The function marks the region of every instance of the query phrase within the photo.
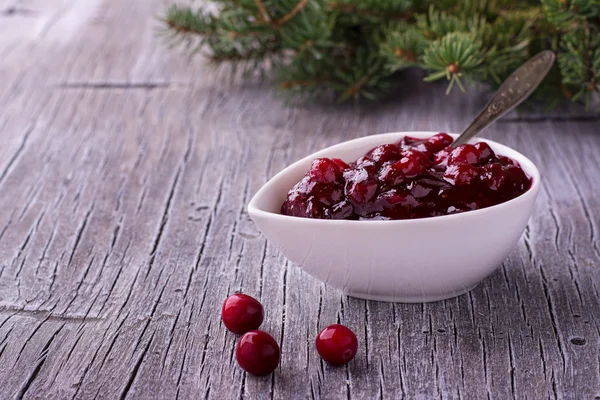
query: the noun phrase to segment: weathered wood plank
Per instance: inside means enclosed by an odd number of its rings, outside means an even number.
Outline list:
[[[227,83],[227,70],[214,71],[165,48],[156,33],[155,15],[164,5],[157,1],[32,1],[0,3],[0,191],[0,364],[0,397],[5,398],[433,398],[592,398],[600,395],[600,305],[599,294],[600,232],[600,140],[598,120],[515,116],[490,128],[484,135],[519,149],[538,163],[545,178],[538,204],[523,240],[500,269],[473,291],[456,299],[430,304],[388,304],[348,298],[308,276],[284,258],[262,238],[244,210],[249,198],[269,177],[293,161],[320,148],[362,135],[397,130],[460,130],[485,102],[485,94],[444,96],[441,86],[424,86],[413,76],[403,78],[400,98],[357,111],[350,105],[284,105],[265,82]],[[221,300],[237,289],[261,298],[268,314],[263,327],[282,344],[282,366],[271,377],[249,377],[237,367],[233,353],[236,337],[222,327],[219,315]],[[314,350],[313,339],[320,329],[333,322],[345,323],[357,333],[361,345],[357,359],[345,368],[325,366]],[[32,11],[31,16],[1,14],[14,4]]]

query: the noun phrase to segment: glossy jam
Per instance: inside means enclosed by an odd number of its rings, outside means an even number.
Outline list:
[[[348,164],[339,159],[321,158],[314,160],[308,173],[290,191],[281,208],[281,214],[300,217],[326,219],[375,220],[391,220],[433,217],[475,210],[499,204],[519,196],[530,188],[531,182],[517,162],[507,157],[496,155],[489,145],[483,142],[467,144],[451,149],[452,138],[443,132],[426,139],[406,137],[396,143],[375,147],[353,163]]]

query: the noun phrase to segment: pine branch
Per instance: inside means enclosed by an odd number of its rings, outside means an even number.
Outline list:
[[[583,98],[587,108],[590,104],[591,94],[600,90],[600,33],[586,29],[571,32],[563,37],[561,41],[561,46],[564,52],[559,55],[558,60],[564,84],[572,88],[575,92],[571,99],[575,101]]]
[[[209,15],[205,15],[200,11],[194,12],[189,8],[173,5],[169,7],[163,20],[166,24],[173,32],[175,34],[186,34],[209,35],[214,34],[216,30],[216,21]]]
[[[267,63],[284,91],[288,93],[318,95],[333,91],[339,100],[365,98],[376,99],[382,95],[397,72],[409,67],[416,67],[429,71],[426,81],[448,79],[448,93],[456,85],[465,92],[467,83],[489,83],[496,86],[533,54],[546,49],[557,51],[558,63],[542,85],[532,97],[552,104],[568,98],[589,104],[591,96],[600,91],[600,0],[435,0],[217,0],[219,13],[215,14],[175,5],[167,9],[163,22],[169,34],[176,42],[186,44],[192,53],[207,49],[210,62],[240,64],[248,71],[262,69]]]
[[[419,65],[422,59],[423,54],[429,43],[420,30],[403,24],[394,24],[383,31],[380,47],[380,53],[386,60],[386,65],[387,69],[393,72],[409,67]]]
[[[473,81],[479,77],[485,76],[484,60],[493,54],[486,53],[483,48],[482,43],[469,33],[454,32],[448,34],[432,43],[425,52],[423,59],[425,66],[433,72],[424,80],[428,81],[432,81],[440,79],[444,77],[450,82],[447,91],[448,94],[456,83],[464,93],[466,90],[460,79],[463,78],[469,81]]]
[[[282,17],[276,22],[277,26],[280,26],[284,24],[293,18],[308,4],[308,0],[300,0],[289,13],[286,14]]]
[[[350,14],[358,17],[369,18],[376,20],[382,19],[388,21],[412,20],[413,12],[408,11],[408,6],[409,1],[403,2],[390,8],[385,8],[377,7],[377,5],[381,3],[379,0],[373,0],[369,2],[375,6],[369,7],[364,2],[345,0],[340,0],[338,1],[333,1],[328,5],[332,11]]]
[[[584,21],[587,19],[591,19],[600,17],[600,1],[596,0],[540,0],[543,5],[545,14],[549,21],[559,26],[568,27],[570,24]]]

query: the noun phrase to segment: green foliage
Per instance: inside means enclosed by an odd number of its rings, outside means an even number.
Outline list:
[[[481,41],[477,39],[475,35],[465,32],[453,32],[447,34],[436,40],[427,48],[423,57],[423,63],[430,70],[436,71],[424,79],[427,81],[431,81],[446,77],[450,82],[447,93],[451,91],[454,83],[458,84],[463,92],[467,91],[461,83],[461,76],[470,79],[475,79],[483,77],[487,71],[484,64],[487,55],[483,48]]]
[[[207,50],[209,59],[216,63],[231,63],[252,72],[269,66],[282,89],[293,94],[317,95],[332,91],[336,93],[340,101],[359,98],[376,99],[386,90],[395,73],[409,67],[417,67],[428,71],[426,81],[447,79],[449,92],[457,85],[462,91],[479,82],[498,85],[516,68],[534,54],[547,48],[557,52],[558,62],[534,97],[555,105],[564,97],[590,104],[592,97],[600,91],[600,0],[448,0],[428,1],[406,0],[216,0],[217,14],[175,5],[168,9],[164,18],[168,34],[178,43],[183,43],[191,53]]]

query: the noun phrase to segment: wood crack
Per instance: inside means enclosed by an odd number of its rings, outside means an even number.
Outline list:
[[[119,263],[119,269],[115,277],[112,281],[110,288],[102,305],[99,311],[98,310],[98,315],[101,315],[105,308],[111,296],[116,285],[119,281],[121,273],[126,266],[124,262],[128,250],[130,246],[131,240],[129,240],[124,250],[123,254]],[[122,307],[125,307],[126,302],[124,302]],[[135,278],[134,281],[135,283]]]
[[[144,349],[138,358],[134,367],[130,375],[125,387],[119,396],[120,400],[124,400],[127,396],[135,379],[137,376],[141,365],[153,341],[154,336],[155,332],[154,332],[148,341],[148,342]]]
[[[37,14],[37,12],[33,10],[23,7],[11,6],[1,11],[0,12],[0,16],[9,17],[19,16],[22,17],[35,17]]]
[[[179,309],[176,316],[173,324],[171,327],[168,337],[169,337],[169,341],[166,348],[165,354],[163,358],[160,372],[159,377],[162,377],[166,364],[166,359],[167,359],[171,349],[173,342],[175,334],[175,329],[179,320],[181,313],[181,309]],[[210,325],[210,320],[209,323]]]
[[[39,359],[37,365],[29,376],[27,380],[21,388],[16,396],[16,399],[22,400],[41,370],[41,369],[46,361],[48,354],[48,350],[50,346],[58,334],[63,328],[66,324],[62,324],[46,343],[42,349],[40,353]]]
[[[151,310],[150,314],[147,318],[146,322],[142,331],[138,337],[138,339],[135,346],[133,350],[133,354],[136,351],[140,343],[140,341],[143,337],[154,316],[169,281],[169,279],[167,279],[160,292],[157,299],[155,301]]]
[[[511,341],[511,336],[509,331],[507,334],[508,351],[509,361],[509,369],[510,383],[511,393],[513,398],[518,398],[515,386],[515,363]]]
[[[9,160],[5,167],[0,174],[0,185],[2,182],[8,174],[10,170],[14,164],[23,152],[30,135],[33,131],[36,125],[33,122],[26,130],[24,134],[20,145],[16,151],[13,155]]]
[[[206,355],[207,353],[210,336],[211,323],[209,322],[206,331],[204,335],[204,342],[200,363],[201,368],[200,371],[201,375],[204,370],[207,364],[206,363]]]
[[[166,203],[162,215],[161,222],[159,226],[158,231],[153,243],[153,246],[150,253],[150,259],[147,272],[144,280],[146,280],[149,275],[155,260],[156,254],[161,240],[163,235],[166,224],[167,223],[171,205],[175,192],[178,180],[181,172],[181,168],[179,168],[175,176],[173,183],[170,188]]]
[[[92,202],[92,204],[87,212],[79,229],[78,230],[76,237],[67,265],[67,267],[70,267],[73,260],[74,255],[80,242],[87,224],[89,218],[94,208],[94,204]]]
[[[97,322],[103,320],[103,318],[97,318],[82,316],[84,315],[70,314],[65,312],[59,313],[55,313],[51,310],[41,309],[28,309],[21,307],[14,307],[4,306],[0,308],[0,315],[10,313],[10,317],[15,316],[28,317],[38,319],[42,319],[45,321],[53,321],[53,320],[69,322],[81,322],[85,320],[91,322]]]
[[[184,291],[183,298],[186,299],[193,280],[194,273],[196,272],[200,265],[204,251],[208,238],[208,234],[209,234],[212,221],[212,214],[208,219],[206,227],[203,234],[202,242],[199,249],[195,262],[190,270],[186,283],[186,286]]]
[[[96,256],[92,256],[84,272],[82,277],[78,281],[77,286],[75,289],[75,293],[65,308],[65,310],[68,310],[73,303],[77,298],[79,294],[79,291],[85,280],[93,264],[95,257]]]
[[[548,311],[552,328],[557,346],[558,351],[560,355],[562,362],[562,367],[564,371],[566,367],[566,363],[564,351],[562,346],[558,329],[557,322],[554,309],[550,295],[546,277],[542,267],[540,267],[540,271],[542,279],[542,283],[544,295],[547,303]]]
[[[55,86],[60,89],[72,89],[95,90],[150,90],[163,89],[176,88],[184,85],[175,85],[169,82],[139,82],[135,83],[121,82],[72,82],[70,83],[63,83]]]

